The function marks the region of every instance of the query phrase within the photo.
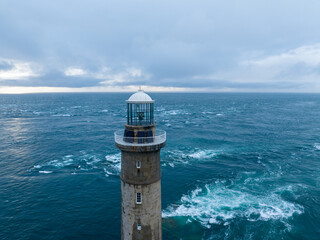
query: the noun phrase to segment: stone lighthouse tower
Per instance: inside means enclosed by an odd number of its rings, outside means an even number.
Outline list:
[[[166,140],[166,131],[156,130],[156,125],[154,117],[154,100],[142,90],[135,93],[126,101],[127,105],[127,123],[124,125],[125,129],[120,131],[115,132],[115,139],[116,147],[121,150],[121,240],[162,240],[161,206],[161,184],[160,161],[160,149],[165,146]]]

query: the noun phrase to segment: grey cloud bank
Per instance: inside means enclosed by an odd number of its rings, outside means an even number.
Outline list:
[[[319,1],[248,1],[125,1],[40,1],[11,1],[5,0],[0,2],[0,93],[14,92],[71,91],[130,91],[142,85],[145,89],[153,91],[217,91],[320,92],[320,54]]]

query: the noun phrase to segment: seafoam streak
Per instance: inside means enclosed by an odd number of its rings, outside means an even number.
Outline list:
[[[229,224],[232,219],[239,218],[244,218],[250,221],[262,221],[277,220],[284,221],[292,217],[296,214],[300,214],[304,211],[303,207],[285,200],[281,197],[278,190],[267,192],[261,194],[251,193],[247,188],[227,187],[223,181],[218,181],[211,184],[207,184],[203,187],[197,188],[189,194],[182,196],[178,205],[172,205],[162,212],[164,218],[177,217],[187,217],[187,223],[191,220],[198,221],[206,228],[210,228],[212,224]]]

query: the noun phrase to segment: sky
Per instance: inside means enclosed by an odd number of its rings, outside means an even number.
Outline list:
[[[231,0],[227,1],[209,0],[188,1],[172,0],[125,1],[97,0],[84,1],[66,0],[45,1],[41,0],[0,0],[0,93],[67,92],[109,92],[136,91],[140,86],[147,91],[182,92],[320,92],[320,0],[298,0]]]

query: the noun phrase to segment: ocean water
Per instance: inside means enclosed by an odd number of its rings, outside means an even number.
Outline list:
[[[163,227],[163,240],[255,239],[320,239],[320,95],[304,94],[226,94],[154,93],[157,128],[167,131],[167,146],[161,151]],[[114,146],[113,131],[124,128],[126,109],[125,101],[131,94],[54,94],[0,95],[0,239],[53,239],[120,239],[120,152]]]

